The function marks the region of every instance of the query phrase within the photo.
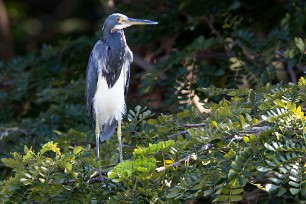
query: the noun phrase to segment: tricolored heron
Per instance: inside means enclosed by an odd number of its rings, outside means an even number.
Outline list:
[[[157,24],[157,22],[140,19],[133,19],[119,13],[115,13],[108,16],[104,23],[103,29],[103,34],[100,40],[97,41],[90,55],[87,69],[86,90],[86,96],[87,110],[90,116],[92,124],[95,130],[96,140],[96,149],[97,159],[99,159],[99,139],[102,142],[112,136],[117,126],[117,132],[119,147],[120,163],[123,159],[122,152],[122,145],[121,138],[122,134],[121,129],[121,122],[126,110],[126,106],[125,99],[127,95],[130,77],[130,64],[133,60],[133,54],[127,45],[123,29],[133,25],[146,25]]]

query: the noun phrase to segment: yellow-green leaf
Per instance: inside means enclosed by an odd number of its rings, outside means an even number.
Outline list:
[[[150,125],[154,125],[152,126],[159,124],[159,122],[155,119],[150,119],[146,122]]]
[[[76,146],[73,150],[73,154],[75,154],[75,155],[81,152],[83,148],[81,147],[83,146]]]
[[[212,125],[217,128],[218,128],[218,125],[216,121],[212,121]]]

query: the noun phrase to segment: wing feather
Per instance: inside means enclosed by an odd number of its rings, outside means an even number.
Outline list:
[[[108,45],[105,41],[99,40],[95,45],[90,55],[87,68],[86,77],[86,98],[87,110],[90,116],[93,127],[95,127],[95,118],[94,99],[97,88],[98,78],[99,74],[102,74],[103,77],[108,78],[105,76],[103,76],[103,73],[108,72],[107,69],[107,65],[109,62],[110,55],[109,49],[110,49]]]
[[[130,65],[131,64],[127,63],[126,68],[125,83],[125,88],[124,86],[125,90],[124,91],[125,97],[127,97],[128,90],[130,81]]]
[[[90,56],[87,68],[86,79],[86,97],[87,111],[90,116],[91,122],[94,129],[96,128],[96,115],[94,105],[94,99],[97,88],[98,77],[100,73],[106,80],[110,89],[119,78],[122,66],[114,64],[114,60],[111,62],[112,55],[110,45],[109,47],[108,43],[100,39],[96,44]],[[110,137],[114,132],[116,128],[117,124],[117,120],[113,119],[110,123],[100,125],[100,140],[103,141]],[[115,69],[111,69],[112,66],[118,67]]]
[[[112,88],[118,79],[120,75],[123,65],[127,66],[126,67],[124,93],[126,98],[127,94],[130,80],[130,64],[132,61],[132,54],[128,47],[123,46],[118,49],[112,49],[106,40],[102,38],[102,39],[98,41],[93,49],[89,58],[86,75],[86,102],[87,110],[90,116],[91,121],[94,128],[95,129],[96,124],[95,119],[96,117],[94,105],[94,99],[97,88],[98,77],[100,73],[106,80],[109,88]],[[118,121],[114,119],[110,123],[104,124],[100,126],[100,140],[103,141],[110,137],[114,132],[116,128]]]
[[[85,95],[86,101],[86,105],[87,111],[90,117],[93,126],[95,129],[95,118],[94,101],[93,101],[97,87],[98,75],[98,68],[95,64],[93,57],[93,53],[91,53],[88,64],[87,68],[86,77],[86,91]]]
[[[125,84],[125,91],[124,93],[126,98],[127,96],[130,80],[130,64],[132,63],[133,59],[133,54],[127,46],[126,49],[126,69]]]

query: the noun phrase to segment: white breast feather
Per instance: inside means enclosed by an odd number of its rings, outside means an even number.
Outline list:
[[[118,121],[122,121],[122,115],[125,114],[126,109],[124,92],[126,79],[126,65],[124,64],[121,71],[120,75],[118,79],[112,88],[109,89],[105,78],[99,73],[97,88],[94,99],[94,106],[96,114],[96,116],[98,116],[99,123],[102,125],[107,123],[111,123],[112,120],[115,119]]]

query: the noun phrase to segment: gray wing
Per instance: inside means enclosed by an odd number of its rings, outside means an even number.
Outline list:
[[[124,91],[125,97],[127,97],[128,87],[129,89],[130,77],[130,65],[128,62],[126,66],[127,66],[126,74],[125,89],[125,93]]]
[[[127,46],[126,55],[126,75],[125,88],[125,92],[124,93],[126,98],[127,96],[130,80],[130,64],[132,63],[133,59],[133,54]]]
[[[109,74],[108,70],[111,68],[107,67],[111,65],[110,59],[111,57],[110,48],[106,42],[99,40],[96,44],[90,56],[87,68],[86,79],[86,101],[87,111],[89,115],[94,129],[96,128],[96,115],[94,107],[94,97],[96,92],[98,79],[99,74]],[[101,142],[105,140],[111,136],[114,132],[117,125],[117,121],[115,119],[109,123],[100,126],[100,138]],[[118,78],[116,75],[118,71],[115,73],[111,73],[115,75],[114,77],[109,79],[108,84],[109,87],[113,85]]]
[[[97,87],[98,75],[98,68],[95,64],[93,57],[93,54],[91,53],[88,64],[87,68],[86,77],[86,90],[85,94],[86,100],[86,105],[87,111],[90,117],[93,126],[95,129],[95,113],[93,101]]]

